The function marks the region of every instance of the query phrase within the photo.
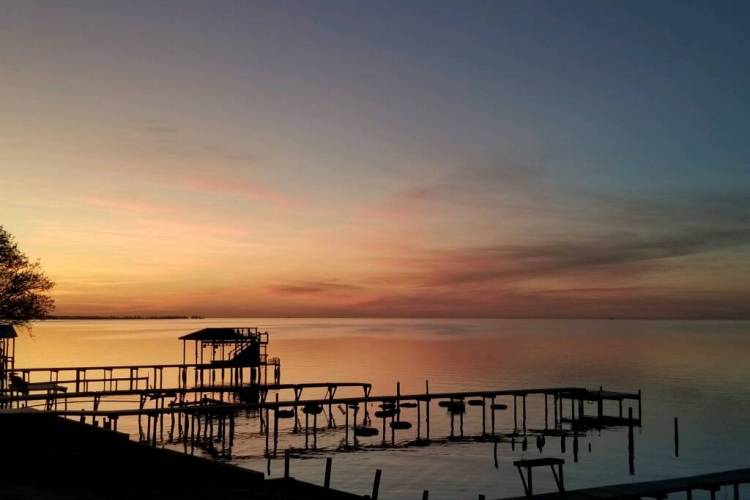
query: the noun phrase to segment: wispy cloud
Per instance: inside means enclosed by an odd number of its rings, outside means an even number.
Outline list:
[[[274,284],[267,287],[272,293],[283,295],[305,295],[328,294],[337,294],[355,292],[363,289],[362,286],[345,283],[331,282],[302,281],[292,283]]]

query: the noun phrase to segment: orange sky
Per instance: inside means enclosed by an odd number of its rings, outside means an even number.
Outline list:
[[[455,17],[439,9],[352,9],[344,4],[323,14],[303,4],[295,11],[272,4],[200,6],[187,4],[178,13],[162,5],[143,10],[114,6],[34,5],[21,3],[8,8],[0,21],[0,222],[56,282],[57,314],[191,314],[211,316],[375,316],[750,317],[750,240],[746,128],[749,98],[736,73],[740,27],[723,21],[719,37],[708,16],[656,11],[641,19],[652,31],[615,17],[605,30],[593,5],[586,16],[567,11],[552,12],[522,3],[511,9],[461,6]],[[657,36],[667,28],[674,40]]]

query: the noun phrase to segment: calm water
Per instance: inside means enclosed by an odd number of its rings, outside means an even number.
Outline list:
[[[432,391],[513,388],[574,385],[628,391],[643,390],[643,428],[636,431],[635,481],[750,466],[750,364],[750,322],[725,322],[492,320],[209,319],[141,321],[51,321],[35,326],[32,338],[22,337],[17,344],[17,366],[85,365],[178,362],[182,356],[177,336],[207,326],[259,326],[271,332],[270,354],[282,358],[282,382],[367,381],[373,383],[373,394],[393,393],[398,380],[404,392],[422,392],[427,378]],[[520,479],[510,462],[519,458],[541,456],[532,441],[525,452],[506,443],[499,445],[499,468],[495,468],[492,443],[454,443],[429,447],[361,451],[334,455],[333,487],[368,494],[375,468],[382,468],[381,499],[421,498],[421,490],[430,489],[430,498],[475,498],[481,492],[489,498],[522,495]],[[570,443],[566,455],[566,486],[576,488],[629,480],[626,429],[591,434],[580,442],[580,461],[574,464]],[[233,463],[258,470],[266,468],[256,419],[247,419],[239,427]],[[322,483],[325,454],[316,454],[292,461],[292,473],[297,478]],[[448,434],[449,418],[433,404],[433,436]],[[543,427],[543,400],[529,399],[530,427]],[[469,408],[465,424],[467,434],[481,430],[481,409]],[[535,475],[535,491],[551,491],[551,475],[542,470]],[[673,417],[680,417],[680,458],[673,457]],[[343,432],[327,431],[321,434],[319,445],[336,445],[343,437]],[[558,438],[548,438],[544,456],[562,456]],[[303,445],[304,437],[282,434],[280,447]],[[497,415],[501,431],[512,427],[512,411]],[[282,473],[283,459],[271,464],[272,477]],[[402,419],[414,420],[407,412]]]

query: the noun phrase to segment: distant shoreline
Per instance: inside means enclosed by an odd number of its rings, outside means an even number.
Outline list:
[[[205,319],[203,316],[174,316],[170,315],[160,316],[135,316],[51,316],[45,319],[50,320],[164,320],[187,319]]]

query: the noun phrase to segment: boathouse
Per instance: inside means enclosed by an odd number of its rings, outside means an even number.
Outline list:
[[[208,371],[213,382],[218,370],[223,381],[226,370],[230,373],[230,381],[245,381],[244,370],[249,369],[248,383],[252,384],[269,384],[268,371],[271,365],[273,381],[277,385],[280,381],[280,362],[278,358],[269,358],[267,350],[270,334],[255,327],[234,328],[230,327],[215,327],[202,329],[179,337],[183,344],[183,365],[192,364],[198,367],[195,373],[197,383],[203,384],[204,372]]]

